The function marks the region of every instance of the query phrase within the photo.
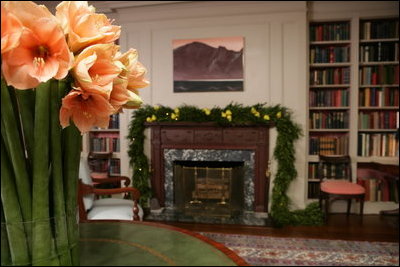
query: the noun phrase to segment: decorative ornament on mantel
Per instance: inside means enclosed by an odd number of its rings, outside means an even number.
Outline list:
[[[289,211],[290,200],[286,193],[291,181],[296,178],[297,172],[294,165],[295,159],[295,155],[294,142],[302,135],[302,131],[299,125],[295,123],[292,119],[291,111],[287,108],[280,105],[271,106],[261,103],[250,106],[245,106],[235,103],[231,103],[224,108],[216,107],[209,109],[205,108],[201,109],[197,107],[188,105],[183,105],[174,109],[166,106],[153,106],[147,105],[135,111],[132,116],[132,120],[130,124],[128,137],[130,141],[128,153],[130,158],[130,163],[133,168],[133,186],[139,189],[142,195],[141,203],[145,206],[151,195],[151,190],[149,186],[150,174],[151,176],[148,160],[144,152],[144,142],[145,138],[144,131],[146,127],[146,123],[161,122],[212,122],[220,126],[266,125],[272,125],[276,127],[278,134],[276,144],[274,151],[274,157],[277,161],[278,165],[277,172],[273,180],[272,201],[271,209],[270,213],[274,226],[280,227],[286,225],[319,225],[323,223],[323,215],[317,202],[310,203],[304,210]]]

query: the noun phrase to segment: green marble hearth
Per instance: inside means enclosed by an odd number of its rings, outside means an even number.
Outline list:
[[[82,266],[163,266],[167,265],[184,266],[227,266],[238,265],[233,260],[220,250],[206,242],[184,232],[155,224],[147,223],[109,222],[95,222],[93,223],[82,223],[80,226],[80,257]]]

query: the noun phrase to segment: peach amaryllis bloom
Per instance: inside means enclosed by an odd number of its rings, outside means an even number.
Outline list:
[[[110,96],[110,104],[114,107],[116,112],[121,112],[122,108],[135,109],[140,107],[143,102],[143,100],[135,93],[127,89],[127,84],[128,84],[126,79],[122,77],[117,77],[114,81],[113,89]]]
[[[64,1],[56,7],[56,16],[60,22],[66,34],[68,34],[68,43],[71,50],[75,53],[93,44],[100,44],[111,43],[119,38],[121,31],[121,27],[113,25],[111,21],[103,14],[96,14],[93,6],[88,5],[87,1]]]
[[[23,29],[22,24],[12,13],[8,12],[7,13],[3,7],[3,2],[1,2],[1,52],[2,54],[14,48],[19,45],[21,34],[22,36],[22,31]]]
[[[120,61],[125,67],[125,72],[121,73],[127,78],[128,83],[127,87],[129,91],[130,90],[134,91],[141,88],[145,87],[149,85],[149,81],[145,77],[147,70],[138,60],[138,53],[136,49],[131,48],[125,53],[121,55],[120,54],[116,55],[116,60]]]
[[[63,98],[59,116],[61,124],[63,128],[69,126],[71,119],[82,134],[89,131],[92,127],[96,126],[104,128],[107,128],[109,124],[110,115],[114,113],[114,109],[107,100],[101,95],[83,91],[78,88],[71,91],[68,95]]]
[[[119,75],[114,81],[113,91],[112,91],[110,99],[111,104],[116,107],[117,110],[121,108],[130,108],[132,109],[140,107],[143,101],[139,96],[137,90],[138,89],[149,85],[149,83],[144,77],[146,70],[143,66],[138,60],[138,54],[136,49],[129,49],[126,53],[122,54],[118,53],[115,58],[117,60],[124,66],[123,69]]]
[[[113,80],[118,76],[122,69],[121,64],[113,59],[115,54],[118,49],[118,46],[111,44],[98,44],[85,48],[75,59],[75,63],[72,72],[75,81],[76,87],[80,87],[82,90],[98,94],[100,94],[107,99],[109,99],[113,86]]]
[[[24,1],[5,1],[2,5],[6,13],[10,12],[13,15],[21,22],[24,27],[20,39],[19,45],[2,54],[2,71],[8,85],[11,85],[18,89],[27,89],[35,87],[41,83],[47,81],[52,78],[59,79],[65,78],[73,62],[73,56],[69,49],[62,29],[53,15],[43,6],[38,6],[32,2]]]

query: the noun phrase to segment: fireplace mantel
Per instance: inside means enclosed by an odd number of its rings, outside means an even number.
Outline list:
[[[255,152],[254,165],[254,212],[267,212],[268,204],[269,178],[267,175],[269,148],[269,130],[270,126],[249,125],[243,126],[219,126],[214,123],[172,122],[158,122],[154,123],[146,123],[146,126],[151,128],[151,164],[152,172],[151,183],[152,189],[161,206],[165,206],[165,191],[164,187],[165,177],[164,149],[205,149],[228,150],[251,150]]]

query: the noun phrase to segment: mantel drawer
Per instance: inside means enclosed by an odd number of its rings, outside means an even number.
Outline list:
[[[177,128],[179,129],[162,129],[161,132],[161,142],[164,144],[189,144],[193,143],[194,137],[194,131],[189,129],[181,129]]]
[[[257,130],[251,130],[243,128],[244,129],[225,129],[223,133],[223,140],[224,144],[255,144],[259,143],[260,139],[259,131]]]

